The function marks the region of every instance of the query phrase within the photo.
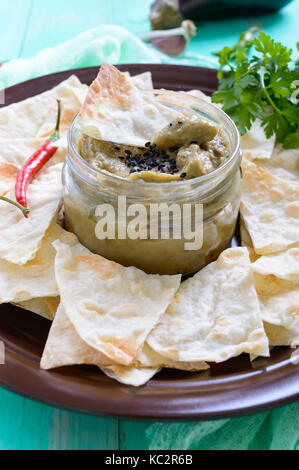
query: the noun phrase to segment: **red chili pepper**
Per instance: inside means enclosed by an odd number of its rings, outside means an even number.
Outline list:
[[[44,144],[26,161],[24,165],[21,169],[18,174],[16,183],[15,188],[15,192],[16,200],[27,210],[27,188],[35,176],[39,171],[56,152],[57,147],[52,143],[59,139],[59,129],[61,113],[61,105],[59,100],[57,100],[58,105],[58,109],[56,125],[55,130]],[[28,217],[28,213],[24,213],[25,217]]]

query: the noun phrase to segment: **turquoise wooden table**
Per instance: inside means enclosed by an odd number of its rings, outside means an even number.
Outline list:
[[[62,410],[38,403],[5,390],[0,389],[0,449],[142,449],[298,449],[298,427],[299,405],[295,403],[275,410],[245,417],[200,423],[166,423],[125,420],[114,418],[100,418]],[[56,45],[89,28],[104,24],[116,24],[124,26],[133,33],[140,34],[149,30],[148,13],[151,0],[60,0],[12,0],[0,3],[0,62],[16,58],[32,56],[43,48]],[[275,38],[294,48],[298,39],[299,0],[295,0],[280,13],[263,17],[201,24],[196,37],[189,46],[190,52],[199,52],[208,56],[228,44],[232,44],[243,30],[254,24],[260,25]]]

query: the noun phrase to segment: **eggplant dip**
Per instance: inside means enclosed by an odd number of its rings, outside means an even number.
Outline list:
[[[181,120],[171,122],[159,132],[153,142],[147,141],[144,147],[131,146],[98,140],[86,135],[83,136],[79,143],[79,153],[94,169],[108,172],[130,180],[142,179],[143,181],[158,182],[169,182],[195,178],[211,172],[222,164],[229,155],[229,147],[224,135],[220,128],[206,120],[198,118],[184,116]]]

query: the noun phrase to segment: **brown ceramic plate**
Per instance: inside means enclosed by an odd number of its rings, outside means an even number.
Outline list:
[[[6,356],[5,365],[0,365],[0,385],[35,399],[63,407],[91,413],[137,418],[174,419],[204,419],[221,418],[255,412],[296,400],[299,396],[299,368],[290,362],[291,348],[283,347],[273,349],[269,359],[261,358],[251,363],[246,354],[219,364],[212,365],[209,371],[197,373],[182,372],[175,370],[164,370],[152,379],[147,385],[137,388],[122,385],[102,374],[98,368],[89,366],[66,367],[50,371],[40,370],[39,363],[50,326],[50,322],[33,314],[8,304],[2,304],[0,308],[0,340],[4,341]],[[165,65],[144,65],[121,65],[120,70],[129,70],[133,75],[147,70],[152,71],[155,87],[184,90],[198,88],[207,93],[211,93],[215,90],[217,82],[215,70],[183,66]],[[71,73],[75,73],[83,82],[89,84],[97,73],[97,68],[88,68],[58,73],[22,83],[6,90],[6,104],[19,101],[49,89],[68,77]],[[237,235],[234,240],[234,244],[239,244]]]

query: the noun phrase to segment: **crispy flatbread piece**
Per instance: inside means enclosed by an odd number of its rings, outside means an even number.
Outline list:
[[[244,246],[252,248],[253,246],[252,241],[247,229],[243,220],[241,216],[240,218],[240,229],[241,245]]]
[[[270,159],[274,149],[275,141],[275,136],[268,138],[266,136],[260,120],[256,119],[252,124],[251,128],[246,134],[241,137],[241,145],[244,157],[249,160],[262,159]]]
[[[34,258],[23,265],[19,265],[5,260],[0,260],[0,303],[10,302],[19,303],[33,298],[58,296],[58,291],[55,278],[54,262],[56,252],[51,243],[62,236],[64,230],[53,221],[41,243],[41,246]]]
[[[123,383],[130,383],[131,385],[140,385],[148,380],[163,367],[175,368],[185,370],[204,370],[210,367],[204,362],[198,363],[176,363],[158,354],[151,349],[149,345],[145,343],[142,351],[138,353],[133,366],[122,366],[115,364],[113,365],[113,361],[99,351],[93,348],[83,341],[77,333],[74,327],[64,312],[62,304],[61,303],[58,309],[46,343],[41,362],[41,367],[47,369],[78,364],[87,364],[96,365],[102,369],[108,375]],[[140,371],[138,374],[139,380],[138,384],[136,382],[136,369]]]
[[[97,139],[131,145],[143,146],[148,141],[153,141],[158,132],[172,121],[181,117],[180,113],[173,108],[167,107],[158,102],[153,93],[147,92],[142,90],[133,82],[131,78],[122,73],[113,66],[106,63],[102,63],[98,76],[90,86],[86,99],[79,114],[78,123],[84,133],[89,136]]]
[[[182,283],[182,284],[159,324],[149,336],[147,342],[156,352],[173,360],[189,362],[198,361],[213,361],[220,362],[245,352],[258,355],[269,356],[268,343],[262,323],[257,295],[254,286],[247,248],[238,247],[226,250],[221,254],[217,261],[208,265],[193,277]]]
[[[87,85],[83,85],[76,76],[73,75],[69,78],[50,90],[25,100],[0,109],[0,138],[6,138],[10,139],[17,138],[35,138],[39,137],[44,138],[48,137],[53,131],[55,127],[57,111],[57,99],[61,99],[62,109],[61,124],[60,129],[61,135],[65,135],[69,125],[73,118],[78,113],[85,98],[88,89]]]
[[[0,201],[0,258],[15,264],[23,265],[34,258],[40,247],[43,238],[52,221],[56,217],[62,195],[62,185],[61,178],[62,164],[57,164],[42,170],[28,187],[28,206],[30,210],[29,218],[25,218],[20,210],[7,202]],[[0,163],[0,194],[4,194],[11,199],[15,199],[14,190],[18,169],[12,165],[5,163]]]
[[[53,322],[58,307],[60,302],[60,297],[58,296],[56,297],[47,297],[30,299],[30,300],[17,303],[15,305],[28,311],[32,312],[45,318]]]
[[[126,385],[138,386],[142,386],[152,378],[160,370],[155,368],[136,368],[128,366],[119,365],[115,366],[102,367],[101,369],[106,375],[113,379],[117,380],[117,381]]]
[[[284,250],[299,242],[299,183],[282,179],[275,176],[263,169],[255,166],[243,168],[243,191],[240,210],[243,219],[252,241],[255,251],[259,254],[266,254],[273,253]]]
[[[284,279],[290,281],[299,283],[299,246],[282,252],[275,254],[265,256],[261,256],[252,266],[253,271],[257,273],[261,274],[265,276],[269,275],[273,275],[279,278]]]
[[[281,144],[276,144],[274,150],[270,159],[264,160],[255,160],[256,165],[264,168],[272,174],[281,178],[289,180],[299,181],[299,149],[290,149],[286,150],[282,148]]]
[[[119,364],[128,365],[132,362],[152,328],[156,325],[172,299],[180,283],[181,275],[169,276],[149,275],[134,267],[125,267],[96,255],[92,254],[80,244],[70,247],[56,241],[54,245],[57,251],[55,263],[56,278],[64,310],[80,337],[88,344]]]
[[[293,248],[285,252],[274,255],[260,257],[256,262],[252,264],[252,269],[254,273],[254,280],[260,303],[261,313],[262,318],[266,326],[266,330],[271,345],[297,345],[299,336],[299,289],[298,266],[299,268],[298,248]]]
[[[145,72],[132,76],[131,76],[129,72],[124,72],[124,75],[130,79],[133,85],[142,90],[153,90],[153,85],[152,76],[151,72]]]
[[[105,364],[112,365],[114,362],[99,351],[87,345],[80,337],[69,319],[65,314],[62,303],[60,303],[50,330],[41,361],[41,367],[44,369],[48,369],[77,364],[90,364],[99,366]]]
[[[294,328],[286,328],[280,325],[275,325],[264,321],[264,327],[269,340],[270,346],[289,346],[294,347],[299,345],[299,329],[297,324]]]
[[[11,164],[18,168],[21,168],[29,157],[38,149],[44,144],[45,140],[44,138],[14,138],[10,139],[4,138],[0,138],[0,163],[6,163]],[[53,156],[46,164],[43,169],[56,164],[64,162],[67,152],[67,147],[59,147]]]
[[[182,92],[187,94],[203,100],[209,102],[207,103],[211,103],[211,97],[207,95],[201,91],[197,89],[193,89],[195,90],[190,90],[186,92]]]

